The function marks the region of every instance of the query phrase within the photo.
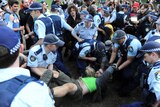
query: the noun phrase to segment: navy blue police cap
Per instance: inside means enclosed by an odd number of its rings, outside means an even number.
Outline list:
[[[2,46],[8,49],[8,51],[9,52],[5,54],[9,54],[8,53],[11,55],[13,54],[19,49],[20,45],[20,40],[16,33],[8,27],[3,25],[1,25],[0,28],[0,46]],[[4,54],[5,53],[0,53],[0,56],[3,56]]]
[[[51,9],[58,9],[60,7],[56,4],[52,4],[51,7]]]
[[[44,39],[43,43],[47,45],[55,45],[60,47],[64,45],[64,42],[57,37],[56,35],[52,34],[47,34]]]
[[[136,56],[138,58],[142,56],[146,53],[152,52],[156,52],[160,53],[160,43],[158,42],[152,41],[148,41],[150,42],[145,43],[140,50],[139,54]]]
[[[160,52],[160,43],[154,41],[150,41],[148,42],[142,46],[142,49],[141,47],[140,51],[145,53],[148,52]]]
[[[118,40],[123,38],[127,35],[126,34],[123,30],[117,30],[114,32],[113,39],[114,40]]]
[[[35,10],[42,10],[42,4],[38,2],[33,2],[26,11],[28,13]]]

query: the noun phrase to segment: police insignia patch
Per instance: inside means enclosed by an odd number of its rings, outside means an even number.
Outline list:
[[[97,23],[100,23],[100,19],[99,20],[98,18]]]
[[[131,52],[133,52],[133,47],[132,46],[128,46],[128,49],[127,50]]]
[[[157,81],[160,81],[160,71],[159,71],[155,73],[155,77]]]
[[[31,56],[30,59],[32,62],[36,60],[36,57],[35,56]]]

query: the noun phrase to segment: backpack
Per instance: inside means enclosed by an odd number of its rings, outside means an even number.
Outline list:
[[[0,83],[0,90],[1,88],[0,93],[0,106],[5,107],[10,107],[12,102],[15,97],[21,90],[22,89],[30,82],[35,81],[39,81],[35,78],[23,75],[18,75],[20,76],[17,76],[11,79],[1,82]]]

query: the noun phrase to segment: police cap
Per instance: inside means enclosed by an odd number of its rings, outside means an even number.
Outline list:
[[[29,8],[29,9],[26,10],[27,13],[28,11],[28,13],[35,10],[42,10],[42,4],[38,2],[35,2],[31,4]]]
[[[83,10],[79,13],[83,15],[88,15],[90,13],[86,10]]]
[[[7,54],[13,55],[11,54],[13,54],[19,49],[20,45],[20,39],[19,38],[14,31],[7,27],[8,26],[1,25],[0,28],[1,29],[0,32],[1,36],[0,37],[1,38],[0,41],[0,46],[2,46],[6,48],[7,50],[8,48],[8,51],[4,51],[2,52],[1,50],[0,55],[0,57],[2,57]]]
[[[145,53],[148,52],[160,52],[160,43],[154,41],[150,41],[148,42],[142,46],[142,49],[141,47],[140,51]]]
[[[135,57],[139,58],[145,54],[146,53],[151,52],[155,52],[160,53],[160,43],[158,42],[152,41],[148,41],[150,42],[145,43],[140,50],[138,55]]]
[[[57,36],[53,34],[49,34],[45,36],[43,43],[47,45],[50,44],[51,45],[55,45],[60,47],[64,45],[64,42],[57,37]]]
[[[113,39],[113,40],[117,40],[125,37],[126,33],[122,30],[117,30],[114,32]]]
[[[93,19],[93,16],[89,14],[85,16],[84,21],[91,21],[92,23]]]

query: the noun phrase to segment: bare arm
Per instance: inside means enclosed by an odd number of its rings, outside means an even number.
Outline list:
[[[112,51],[111,57],[109,61],[109,64],[112,64],[114,61],[118,52],[118,48],[116,48],[114,47]]]
[[[119,71],[120,70],[126,67],[130,64],[132,63],[135,58],[136,57],[127,57],[127,60],[118,67]]]

